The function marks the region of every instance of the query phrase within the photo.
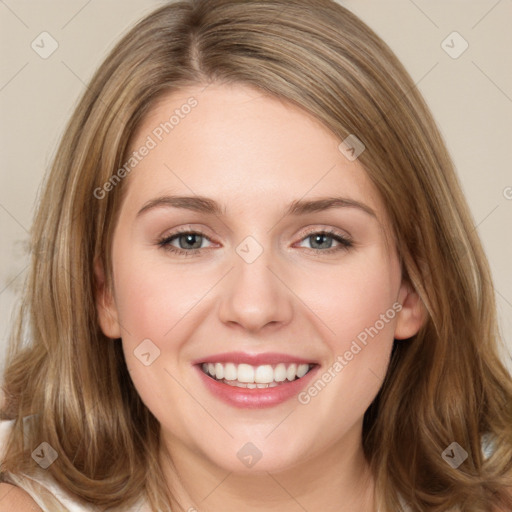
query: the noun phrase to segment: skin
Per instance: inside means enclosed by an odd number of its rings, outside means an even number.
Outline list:
[[[126,192],[113,238],[113,293],[105,289],[102,265],[97,261],[98,308],[102,330],[110,338],[120,338],[133,382],[142,399],[161,424],[163,444],[173,456],[174,467],[162,460],[164,471],[182,507],[205,511],[282,511],[316,510],[350,512],[374,510],[374,483],[362,450],[362,423],[364,413],[377,394],[387,370],[393,339],[407,339],[418,331],[425,317],[419,297],[402,279],[398,257],[391,241],[391,226],[380,197],[358,160],[351,162],[337,148],[341,141],[305,111],[247,86],[214,84],[183,89],[163,98],[147,116],[135,135],[132,151],[142,146],[154,129],[193,95],[199,103],[137,166],[126,179]],[[266,409],[239,409],[214,398],[201,382],[191,362],[220,352],[239,351],[250,353],[281,352],[317,362],[323,374],[363,330],[371,326],[398,301],[403,309],[381,329],[324,389],[305,406],[294,399]],[[169,207],[154,208],[137,217],[139,210],[151,199],[170,194],[207,196],[222,204],[226,214],[218,216]],[[359,201],[376,212],[374,217],[355,207],[333,208],[300,216],[284,216],[285,206],[293,201],[336,195]],[[180,227],[205,233],[196,240],[201,252],[188,257],[167,252],[157,241]],[[236,253],[237,246],[250,234],[260,245],[264,252],[250,265]],[[316,243],[311,234],[327,229],[351,238],[354,246],[331,254],[324,251],[341,245],[330,237]],[[151,339],[161,354],[147,367],[133,353],[143,339]],[[262,457],[251,469],[243,465],[236,454],[249,441],[261,451]],[[187,249],[194,241],[176,237],[171,245]]]
[[[30,496],[30,495],[21,489],[13,485],[5,483],[0,483],[0,512],[10,512],[14,510],[24,512],[42,512],[42,510]]]

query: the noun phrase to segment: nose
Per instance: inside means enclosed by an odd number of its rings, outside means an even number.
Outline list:
[[[248,331],[255,332],[271,326],[276,329],[288,324],[293,316],[293,293],[287,285],[287,279],[283,267],[272,255],[270,250],[265,248],[261,254],[253,261],[245,256],[243,252],[233,254],[233,268],[222,282],[222,286],[219,292],[220,299],[219,318],[224,324],[236,325]],[[252,246],[250,250],[256,250]]]

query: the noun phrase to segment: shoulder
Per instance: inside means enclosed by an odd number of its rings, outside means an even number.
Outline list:
[[[42,510],[35,502],[26,491],[14,485],[0,481],[0,512],[7,512],[15,510],[18,512],[38,512]],[[2,420],[0,423],[0,461],[3,457],[4,445],[15,421],[7,420]]]
[[[42,510],[26,492],[16,486],[6,483],[0,483],[0,512],[9,512],[15,510],[18,512],[41,512]]]

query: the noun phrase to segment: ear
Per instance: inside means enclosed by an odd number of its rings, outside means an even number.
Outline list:
[[[107,337],[114,339],[121,338],[121,331],[118,318],[118,314],[113,295],[106,285],[105,274],[103,264],[99,258],[94,261],[94,272],[96,285],[95,290],[95,302],[100,326],[102,331]]]
[[[415,291],[410,283],[404,280],[400,288],[398,302],[403,306],[399,313],[398,312],[394,336],[395,339],[407,339],[417,334],[420,329],[425,322],[427,317],[427,312],[423,302],[417,292]]]

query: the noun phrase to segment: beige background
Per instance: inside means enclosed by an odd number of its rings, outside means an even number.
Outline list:
[[[494,275],[501,330],[512,353],[512,197],[512,61],[511,0],[347,0],[340,2],[366,21],[393,49],[409,71],[431,108],[456,164],[474,219],[475,226],[484,243]],[[53,1],[1,0],[0,5],[0,32],[2,55],[0,66],[0,142],[1,146],[0,195],[0,368],[13,308],[27,271],[28,256],[26,242],[40,183],[54,152],[60,133],[86,83],[109,49],[132,24],[163,2],[144,0],[69,0]],[[457,58],[451,58],[440,45],[455,30],[470,46]],[[39,42],[41,32],[48,32],[58,43],[56,51],[45,60],[30,47],[33,41]],[[450,36],[445,44],[451,46],[450,52],[459,52],[465,43],[457,36]],[[510,354],[502,354],[508,365],[512,367]],[[50,40],[46,39],[45,49],[49,48]]]

